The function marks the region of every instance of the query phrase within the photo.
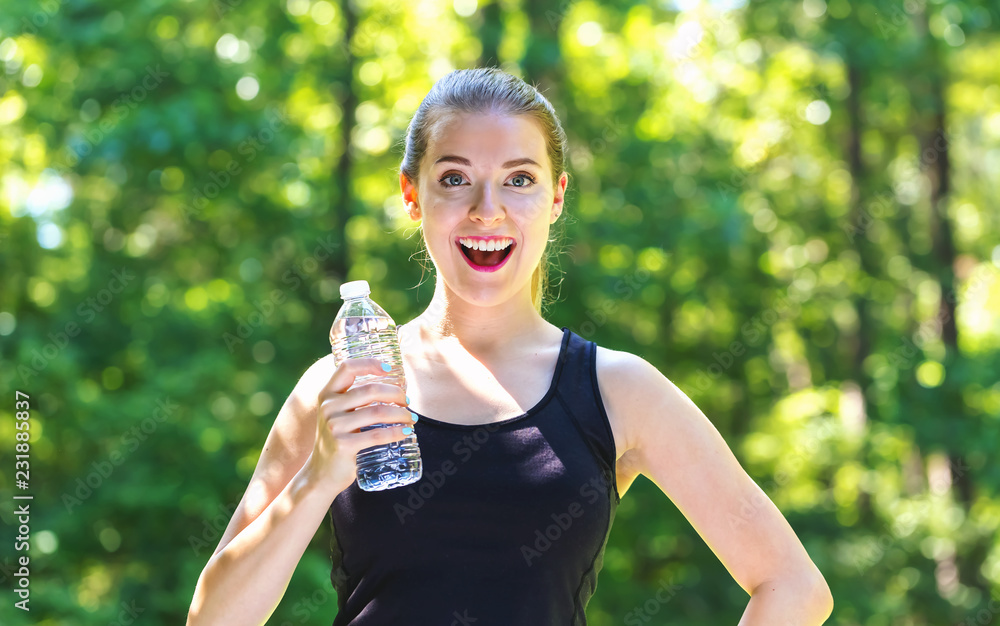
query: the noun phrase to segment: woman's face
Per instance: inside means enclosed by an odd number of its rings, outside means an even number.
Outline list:
[[[459,113],[442,117],[432,128],[416,189],[402,174],[400,179],[405,203],[413,219],[422,219],[422,230],[428,250],[440,277],[453,292],[472,304],[488,306],[507,301],[526,288],[530,297],[530,279],[543,254],[551,225],[561,212],[568,175],[561,173],[557,187],[553,189],[553,176],[541,127],[533,117],[520,115],[475,114]]]

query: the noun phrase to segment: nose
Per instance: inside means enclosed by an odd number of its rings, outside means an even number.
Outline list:
[[[498,201],[492,186],[487,183],[481,186],[481,191],[471,212],[470,217],[481,222],[488,227],[497,223],[505,218],[505,211]]]

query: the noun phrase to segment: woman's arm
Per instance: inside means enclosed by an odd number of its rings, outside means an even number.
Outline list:
[[[304,466],[258,516],[222,549],[214,554],[206,565],[196,586],[187,621],[187,626],[214,625],[263,625],[277,607],[298,563],[326,515],[333,497],[317,488],[317,480],[308,477],[310,469]]]
[[[358,376],[384,376],[383,365],[378,358],[348,359],[335,368],[332,354],[318,361],[304,374],[281,409],[269,435],[251,481],[222,539],[198,580],[188,617],[188,625],[256,626],[265,623],[280,602],[298,562],[337,495],[356,481],[356,454],[363,449],[404,439],[403,427],[413,425],[403,388],[386,383],[370,382],[350,389]],[[360,430],[378,423],[392,427]]]
[[[315,440],[317,397],[334,368],[330,357],[326,357],[312,366],[302,377],[278,414],[246,491],[214,553],[206,565],[197,583],[187,621],[188,626],[264,624],[278,605],[298,563],[327,513],[335,495],[312,475],[311,454]]]
[[[628,353],[601,349],[598,354],[599,382],[610,418],[621,425],[626,435],[628,464],[654,482],[674,503],[741,586],[752,598],[738,626],[819,626],[832,613],[833,601],[828,585],[784,517],[759,486],[745,472],[720,434],[700,409],[666,377],[644,359]]]

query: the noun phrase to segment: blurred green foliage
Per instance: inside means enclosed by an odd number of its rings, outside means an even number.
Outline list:
[[[125,608],[141,609],[139,624],[178,624],[184,618],[195,582],[250,477],[277,410],[305,368],[324,353],[341,281],[368,278],[375,298],[402,323],[428,303],[434,281],[415,259],[420,237],[402,211],[395,174],[406,123],[434,80],[452,69],[497,63],[539,85],[561,113],[572,146],[566,234],[548,318],[604,345],[642,355],[678,384],[716,424],[749,472],[782,510],[829,581],[836,599],[833,625],[997,624],[1000,593],[1000,469],[994,459],[1000,444],[1000,209],[1000,7],[988,0],[810,0],[614,2],[334,2],[330,0],[137,2],[1,1],[0,9],[0,262],[0,354],[4,586],[13,586],[14,389],[32,395],[31,619],[4,592],[0,622],[49,626],[114,623]],[[588,610],[589,623],[736,624],[748,598],[669,500],[641,477],[622,501],[596,595]],[[329,578],[329,527],[323,526],[269,624],[329,624],[337,609]]]

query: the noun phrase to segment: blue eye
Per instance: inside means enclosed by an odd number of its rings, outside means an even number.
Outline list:
[[[446,188],[461,186],[464,179],[463,175],[458,173],[449,173],[439,179],[439,183]],[[512,185],[516,188],[526,188],[536,183],[536,179],[527,174],[517,174],[511,179]],[[519,184],[512,181],[522,180],[523,181]]]
[[[457,179],[460,181],[463,180],[462,175],[457,173],[449,173],[440,179],[439,183],[440,182],[446,187],[450,187],[457,186],[461,185],[461,182],[458,182],[451,184],[446,183],[446,181]]]

